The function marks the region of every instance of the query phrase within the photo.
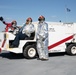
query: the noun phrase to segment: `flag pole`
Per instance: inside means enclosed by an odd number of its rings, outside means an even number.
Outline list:
[[[65,4],[65,23],[67,23],[67,6]]]
[[[65,8],[66,20],[66,24],[68,22],[68,18],[67,13],[71,11],[69,8],[68,9],[66,5],[65,4]]]

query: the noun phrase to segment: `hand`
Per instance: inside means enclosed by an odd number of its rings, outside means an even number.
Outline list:
[[[13,26],[11,29],[12,30],[14,30]]]
[[[44,38],[41,40],[44,41],[46,39]]]
[[[0,21],[3,21],[3,17],[0,17]]]

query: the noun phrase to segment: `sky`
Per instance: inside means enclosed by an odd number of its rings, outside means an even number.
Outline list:
[[[46,21],[53,22],[59,22],[61,20],[63,22],[76,22],[76,0],[0,0],[0,16],[2,16],[7,23],[8,21],[8,23],[12,21],[12,20],[16,20],[18,25],[23,25],[28,17],[31,17],[35,23],[36,20],[37,21],[38,21],[38,17],[41,15],[45,16]],[[4,24],[0,21],[0,31],[4,29],[5,28]],[[66,8],[70,9],[70,11],[67,11]]]

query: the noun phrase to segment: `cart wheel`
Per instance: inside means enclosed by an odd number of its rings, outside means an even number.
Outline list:
[[[28,47],[27,45],[23,51],[23,54],[25,58],[30,59],[32,59],[36,57],[37,53],[36,47],[33,45],[28,45]]]
[[[69,45],[66,51],[69,55],[76,55],[76,44],[73,44]]]

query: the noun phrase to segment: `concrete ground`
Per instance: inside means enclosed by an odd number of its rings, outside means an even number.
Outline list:
[[[43,61],[35,59],[33,59],[29,60],[24,58],[22,54],[12,54],[8,52],[2,52],[0,55],[0,75],[76,75],[76,56],[70,56],[64,53],[50,54],[49,56],[49,60],[47,61]]]

